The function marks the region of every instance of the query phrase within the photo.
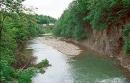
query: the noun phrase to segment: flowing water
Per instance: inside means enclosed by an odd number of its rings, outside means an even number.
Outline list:
[[[39,73],[32,79],[33,81],[33,83],[129,83],[124,75],[122,71],[118,66],[116,61],[110,58],[106,57],[100,56],[97,54],[91,51],[85,51],[81,54],[79,56],[73,57],[68,56],[63,54],[55,49],[43,43],[39,40],[37,39],[40,37],[33,39],[28,42],[26,50],[31,51],[33,55],[37,57],[37,59],[36,63],[37,63],[44,59],[48,59],[51,66],[47,68],[45,73],[43,74]],[[33,50],[30,50],[31,49]]]

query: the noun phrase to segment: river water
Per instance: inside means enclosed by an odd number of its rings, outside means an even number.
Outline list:
[[[97,54],[92,51],[85,51],[78,56],[74,57],[66,56],[68,55],[63,54],[50,46],[47,45],[38,40],[39,37],[36,38],[29,41],[28,42],[26,50],[31,51],[33,56],[37,57],[36,63],[37,63],[44,59],[48,59],[51,66],[49,66],[44,74],[39,73],[35,76],[32,79],[33,83],[129,83],[126,78],[124,74],[120,68],[118,66],[117,61],[116,61],[113,59],[107,57],[101,56]]]

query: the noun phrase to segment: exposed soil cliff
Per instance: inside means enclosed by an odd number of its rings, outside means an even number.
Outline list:
[[[90,48],[102,54],[107,55],[111,57],[115,57],[119,60],[120,60],[122,66],[129,69],[130,71],[130,55],[129,57],[130,53],[128,56],[125,56],[124,52],[123,54],[123,38],[122,34],[123,34],[122,32],[124,23],[125,24],[130,23],[130,18],[129,20],[122,22],[120,22],[115,25],[110,26],[109,28],[103,31],[99,31],[89,30],[91,31],[90,35],[91,34],[89,38],[88,36],[88,39],[81,42],[80,43],[85,46]]]
[[[124,44],[122,33],[123,35],[122,31],[123,29],[123,25],[130,23],[130,19],[128,20],[123,22],[119,22],[114,25],[109,26],[109,28],[102,31],[97,31],[93,30],[90,26],[87,25],[87,31],[88,29],[90,33],[88,38],[85,40],[78,42],[76,42],[81,44],[79,45],[82,45],[95,51],[101,53],[99,54],[107,55],[111,57],[115,57],[120,61],[122,66],[125,68],[127,68],[130,72],[130,54],[129,54],[126,56],[123,51],[123,42]]]

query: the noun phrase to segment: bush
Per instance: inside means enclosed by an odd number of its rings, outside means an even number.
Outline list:
[[[42,68],[49,66],[49,62],[46,58],[45,60],[43,60],[39,63],[36,65],[34,66],[39,69]]]
[[[86,34],[85,28],[84,30],[83,26],[84,28],[83,21],[82,19],[77,19],[77,12],[75,15],[75,13],[77,10],[72,11],[72,9],[68,9],[66,10],[65,10],[63,15],[62,16],[58,21],[56,24],[56,25],[53,32],[54,34],[54,35],[63,37],[72,38],[77,39],[75,40],[80,40],[86,37],[85,33]],[[73,8],[72,6],[71,8]]]
[[[19,70],[17,71],[17,75],[18,83],[32,83],[32,79],[31,78],[35,75],[37,71],[36,72],[36,68],[31,67],[23,70]]]

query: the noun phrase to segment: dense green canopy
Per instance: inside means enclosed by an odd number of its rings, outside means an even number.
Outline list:
[[[59,20],[56,25],[56,29],[54,30],[54,34],[58,36],[68,37],[70,38],[74,38],[78,40],[80,39],[84,39],[90,33],[89,30],[90,27],[94,30],[100,31],[106,29],[110,26],[112,26],[116,24],[120,21],[123,21],[127,19],[129,20],[130,18],[130,0],[75,0],[69,5],[68,9],[65,10],[63,14]],[[130,51],[130,39],[128,40],[129,39],[123,41],[127,42],[127,45],[125,45],[125,49],[126,49]],[[128,29],[130,28],[128,25]],[[130,35],[130,32],[129,33]]]
[[[24,56],[26,55],[18,56],[16,52],[18,51],[19,47],[23,42],[31,37],[36,36],[42,33],[43,33],[42,26],[41,24],[55,23],[56,20],[53,18],[48,16],[38,15],[26,14],[22,12],[25,11],[25,8],[23,8],[21,3],[22,3],[23,0],[3,0],[1,1],[0,2],[0,82],[3,83],[12,83],[12,81],[16,81],[19,83],[31,83],[31,79],[34,74],[34,73],[36,69],[32,67],[27,68],[26,65],[27,64],[29,59],[32,56]]]

